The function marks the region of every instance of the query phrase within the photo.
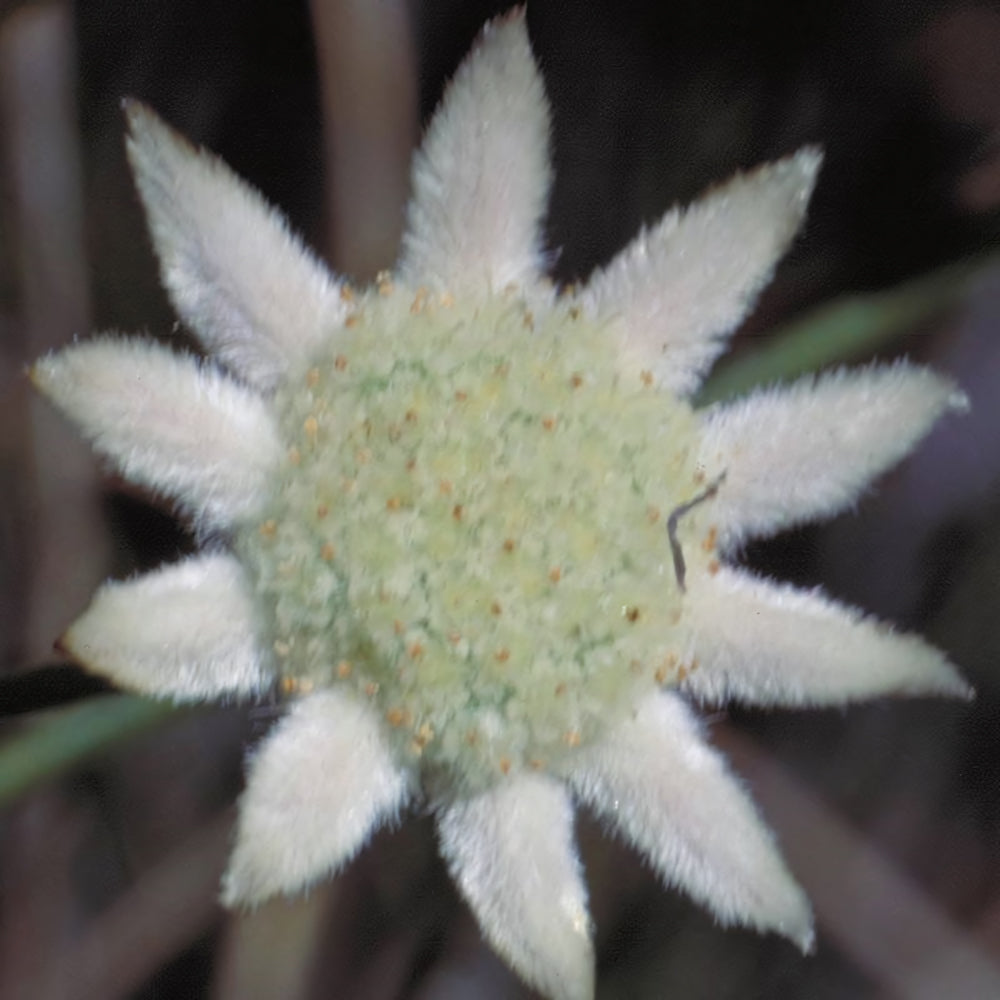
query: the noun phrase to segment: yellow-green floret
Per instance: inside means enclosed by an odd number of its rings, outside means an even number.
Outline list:
[[[466,305],[449,297],[401,291],[387,283],[358,299],[347,325],[307,370],[294,373],[273,399],[287,446],[265,513],[237,539],[270,627],[277,670],[289,691],[345,684],[372,703],[386,721],[401,760],[415,765],[430,785],[441,777],[472,791],[513,770],[548,767],[574,747],[591,741],[656,684],[670,684],[682,669],[682,602],[666,529],[668,513],[698,492],[695,420],[688,405],[655,388],[648,373],[619,371],[613,336],[559,304],[536,317],[512,293]],[[696,534],[698,512],[681,519],[679,537],[689,563],[705,565],[704,538]]]

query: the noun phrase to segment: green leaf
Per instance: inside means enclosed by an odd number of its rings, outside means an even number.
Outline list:
[[[130,695],[108,695],[96,697],[70,707],[41,714],[35,721],[23,726],[0,745],[0,806],[7,804],[39,783],[55,778],[87,761],[106,753],[122,742],[151,730],[177,716],[180,709],[168,701],[157,701]]]
[[[819,308],[768,335],[764,344],[741,358],[720,364],[698,395],[697,404],[702,406],[743,395],[757,386],[790,380],[833,364],[865,359],[900,336],[951,308],[965,295],[973,281],[1000,263],[1000,256],[989,255],[947,266],[885,291],[845,297]]]

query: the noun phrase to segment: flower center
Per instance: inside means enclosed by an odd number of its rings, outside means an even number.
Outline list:
[[[383,289],[357,300],[355,313],[312,368],[293,377],[274,399],[288,449],[261,521],[242,532],[238,543],[271,626],[277,668],[288,691],[343,684],[373,704],[386,721],[401,758],[420,769],[426,782],[476,789],[513,770],[550,767],[577,745],[591,741],[653,686],[673,683],[682,669],[681,595],[666,528],[668,515],[701,489],[695,464],[696,424],[689,406],[654,387],[649,375],[619,373],[613,337],[566,306],[548,310],[540,321],[511,295],[469,305],[389,288]],[[699,545],[695,513],[680,520],[677,536],[690,562]]]

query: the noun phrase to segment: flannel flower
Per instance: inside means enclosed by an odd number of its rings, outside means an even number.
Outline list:
[[[745,540],[841,510],[964,398],[947,379],[904,362],[826,374],[697,411],[689,400],[801,224],[821,159],[811,148],[737,178],[643,232],[583,287],[557,294],[544,276],[540,229],[550,183],[548,106],[520,10],[490,24],[450,85],[414,161],[412,202],[398,267],[362,291],[329,274],[290,233],[283,219],[215,158],[190,146],[143,107],[130,103],[128,150],[170,298],[215,363],[146,342],[102,336],[41,359],[32,379],[127,477],[171,500],[194,521],[203,552],[138,579],[105,584],[61,644],[81,664],[132,690],[182,701],[284,694],[288,711],[253,756],[222,896],[232,907],[299,890],[343,867],[376,829],[419,800],[434,810],[442,855],[489,941],[526,980],[554,999],[593,995],[593,956],[585,888],[573,840],[573,802],[584,803],[644,856],[667,885],[679,887],[725,923],[781,932],[806,950],[813,939],[809,907],[750,800],[713,750],[687,703],[822,706],[892,693],[961,695],[968,690],[939,651],[821,596],[759,578],[726,562]]]

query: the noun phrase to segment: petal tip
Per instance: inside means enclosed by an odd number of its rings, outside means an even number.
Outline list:
[[[50,352],[26,367],[25,373],[34,388],[47,398],[54,401],[56,386],[62,366],[58,352]]]
[[[782,934],[798,947],[803,955],[813,955],[816,950],[816,937],[811,915],[807,923],[797,927],[784,927],[780,929]]]
[[[953,389],[947,399],[947,408],[954,413],[963,415],[968,413],[971,409],[971,402],[969,396],[963,391],[959,389]]]

